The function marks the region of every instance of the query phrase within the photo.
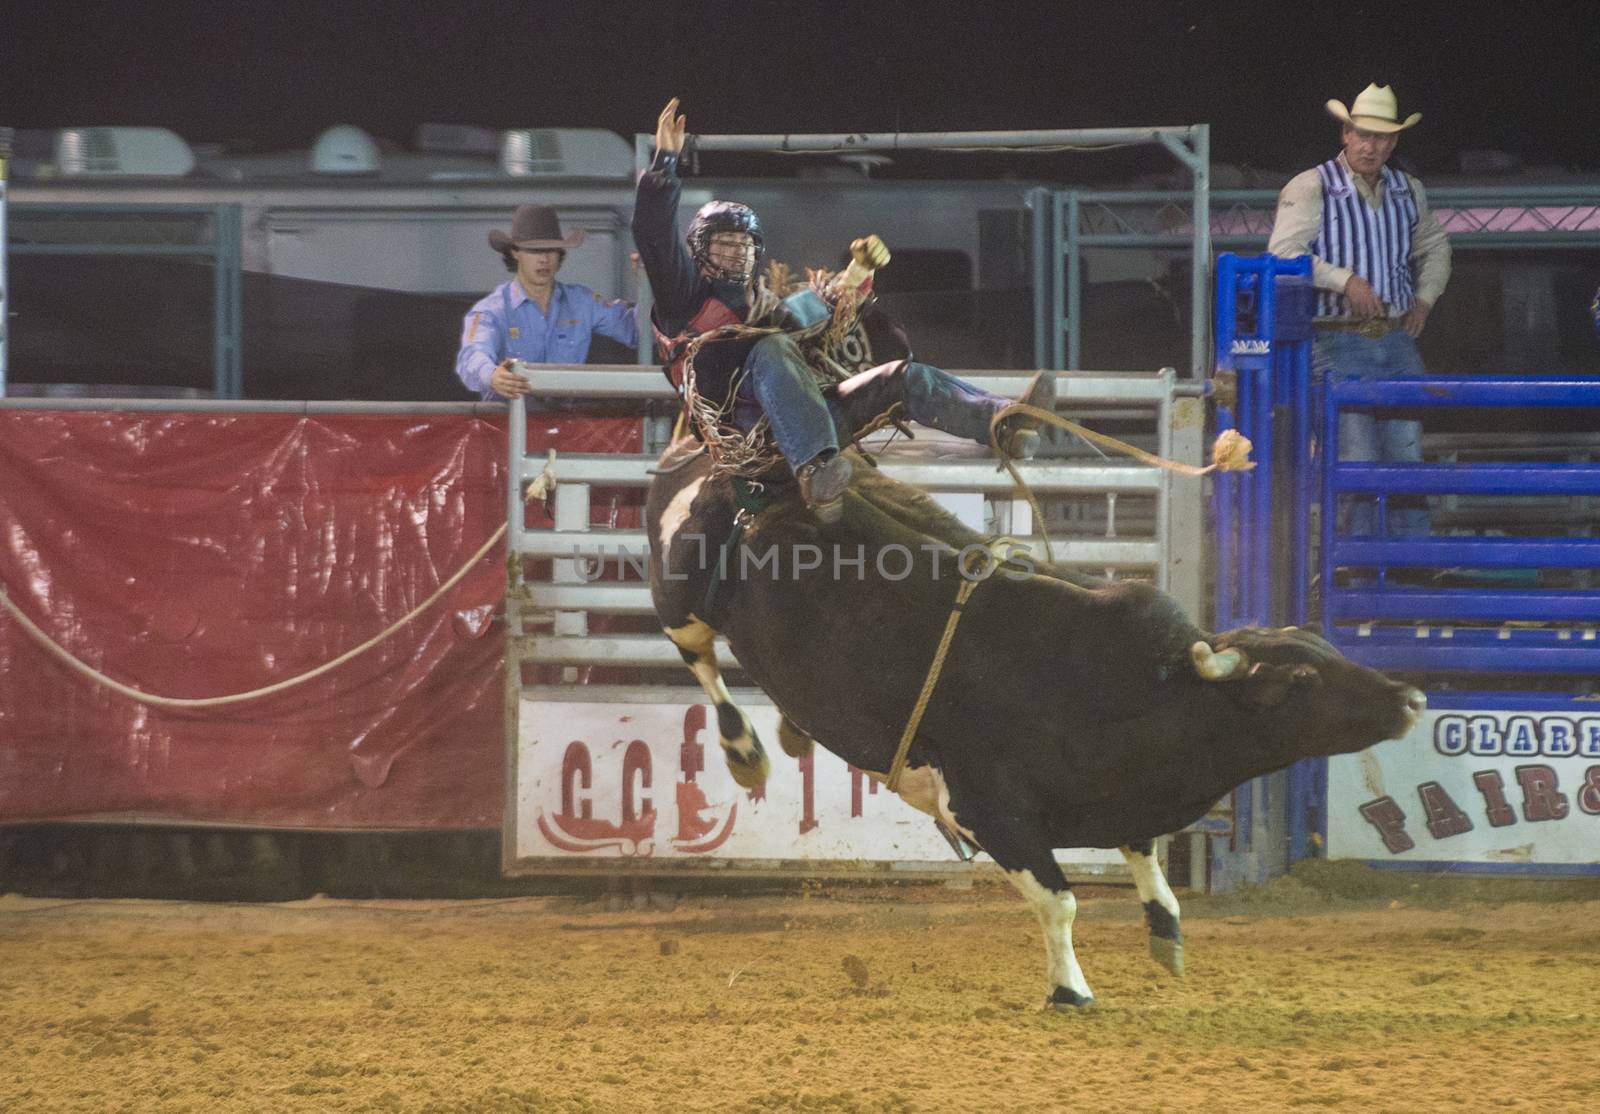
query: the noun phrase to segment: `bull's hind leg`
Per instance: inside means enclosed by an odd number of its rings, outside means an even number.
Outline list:
[[[785,754],[796,759],[802,759],[811,754],[814,747],[814,741],[785,715],[780,717],[779,730],[779,743]]]
[[[748,717],[732,700],[718,667],[715,654],[715,633],[709,625],[691,615],[688,623],[680,627],[666,629],[665,633],[677,647],[686,664],[716,708],[719,738],[729,770],[736,783],[746,789],[754,790],[763,786],[770,772],[770,764],[765,751]]]
[[[1177,977],[1184,975],[1184,952],[1179,920],[1179,907],[1154,855],[1153,841],[1146,840],[1124,846],[1120,850],[1131,871],[1139,898],[1143,905],[1150,934],[1150,951],[1155,960]]]
[[[980,832],[984,846],[1005,871],[1008,879],[1033,909],[1040,922],[1045,942],[1049,988],[1046,1007],[1064,1011],[1093,1004],[1093,997],[1075,955],[1071,930],[1076,916],[1076,898],[1047,845],[1031,850],[1022,850],[1010,839],[996,839]]]

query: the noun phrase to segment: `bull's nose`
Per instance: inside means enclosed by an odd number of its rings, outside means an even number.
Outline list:
[[[1414,726],[1420,719],[1427,706],[1427,702],[1425,694],[1417,688],[1408,686],[1402,694],[1406,710],[1407,730]]]

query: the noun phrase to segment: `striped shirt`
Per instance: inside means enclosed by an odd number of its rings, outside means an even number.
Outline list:
[[[1387,166],[1380,167],[1383,184],[1380,204],[1374,208],[1358,195],[1349,169],[1336,158],[1316,167],[1322,187],[1322,220],[1311,253],[1334,264],[1350,268],[1369,282],[1392,315],[1404,314],[1412,305],[1415,293],[1410,261],[1412,232],[1417,222],[1417,207],[1405,175]],[[1317,316],[1328,317],[1346,316],[1350,312],[1344,295],[1324,290],[1318,294]]]
[[[1432,306],[1443,293],[1451,273],[1451,252],[1447,235],[1430,209],[1421,183],[1413,176],[1385,167],[1375,187],[1351,173],[1342,154],[1327,165],[1336,165],[1342,180],[1351,182],[1354,193],[1345,199],[1363,221],[1385,208],[1392,181],[1404,187],[1417,216],[1409,225],[1409,270],[1414,300]],[[1352,259],[1337,261],[1321,255],[1322,249],[1335,250],[1332,244],[1323,245],[1324,208],[1323,165],[1298,174],[1282,190],[1269,247],[1270,253],[1287,258],[1311,254],[1313,258],[1313,282],[1319,293],[1341,294],[1353,273],[1359,273],[1385,298],[1375,278]],[[1350,312],[1339,297],[1332,308],[1319,304],[1319,315],[1346,316]],[[1387,314],[1397,316],[1405,311],[1391,304]]]

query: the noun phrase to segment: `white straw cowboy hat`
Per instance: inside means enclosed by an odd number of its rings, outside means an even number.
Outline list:
[[[581,245],[587,233],[579,228],[563,240],[556,210],[548,205],[521,205],[514,211],[510,236],[497,229],[488,232],[488,241],[493,250],[503,254],[512,248],[535,250],[573,249]]]
[[[1327,100],[1326,105],[1328,112],[1342,122],[1372,132],[1389,133],[1401,131],[1419,122],[1422,117],[1420,113],[1413,113],[1402,122],[1398,121],[1397,101],[1391,87],[1369,84],[1355,99],[1348,110],[1339,100]]]

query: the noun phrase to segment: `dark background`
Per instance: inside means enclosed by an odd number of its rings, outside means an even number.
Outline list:
[[[413,5],[297,0],[45,5],[9,1],[0,20],[0,124],[25,129],[117,124],[169,126],[189,141],[248,151],[302,150],[332,124],[356,124],[396,147],[409,147],[421,122],[507,127],[595,127],[650,133],[662,103],[681,95],[692,131],[707,133],[1045,129],[1210,123],[1214,164],[1241,165],[1244,180],[1217,175],[1213,184],[1273,186],[1337,150],[1337,126],[1322,107],[1331,96],[1347,103],[1370,81],[1395,85],[1402,113],[1423,111],[1423,123],[1405,133],[1397,159],[1432,185],[1448,183],[1464,150],[1498,149],[1552,174],[1600,174],[1600,0],[1548,0],[1490,7],[1437,2],[1312,4],[1297,0],[1060,0],[1056,2],[802,3],[797,0],[482,1]],[[159,384],[204,391],[211,381],[209,273],[186,262],[13,259],[12,383]],[[451,372],[462,312],[480,292],[417,296],[250,274],[245,285],[245,372],[248,397],[466,398]],[[1429,366],[1459,372],[1597,373],[1600,348],[1587,314],[1600,271],[1595,250],[1459,253],[1451,287],[1422,341]],[[1031,295],[1025,290],[971,292],[966,283],[895,285],[912,276],[903,261],[882,288],[887,306],[911,328],[923,356],[947,367],[1032,367]],[[1137,370],[1186,361],[1188,293],[1179,283],[1100,285],[1085,302],[1083,367]],[[1164,151],[1141,147],[1098,154],[897,156],[885,174],[1002,175],[1067,182],[1127,182],[1152,173],[1185,183]],[[1555,319],[1511,328],[1501,272],[1514,265],[1555,270]],[[734,156],[706,156],[706,174],[740,173]],[[630,353],[597,342],[591,360],[627,360]]]
[[[693,131],[726,132],[975,130],[1211,123],[1217,160],[1294,171],[1326,157],[1333,132],[1321,105],[1331,96],[1347,102],[1370,81],[1394,83],[1403,113],[1420,109],[1425,122],[1405,137],[1404,153],[1419,172],[1452,168],[1458,149],[1490,147],[1519,152],[1528,162],[1600,170],[1600,4],[1592,0],[1525,0],[1513,5],[1413,2],[1313,4],[1292,0],[1060,0],[1056,2],[807,3],[791,0],[615,3],[611,0],[481,0],[409,5],[327,0],[177,0],[159,5],[10,2],[0,27],[0,123],[22,128],[115,124],[164,125],[193,142],[217,141],[256,150],[302,147],[333,123],[351,123],[404,145],[423,121],[506,127],[601,127],[646,132],[669,95],[683,96]]]

